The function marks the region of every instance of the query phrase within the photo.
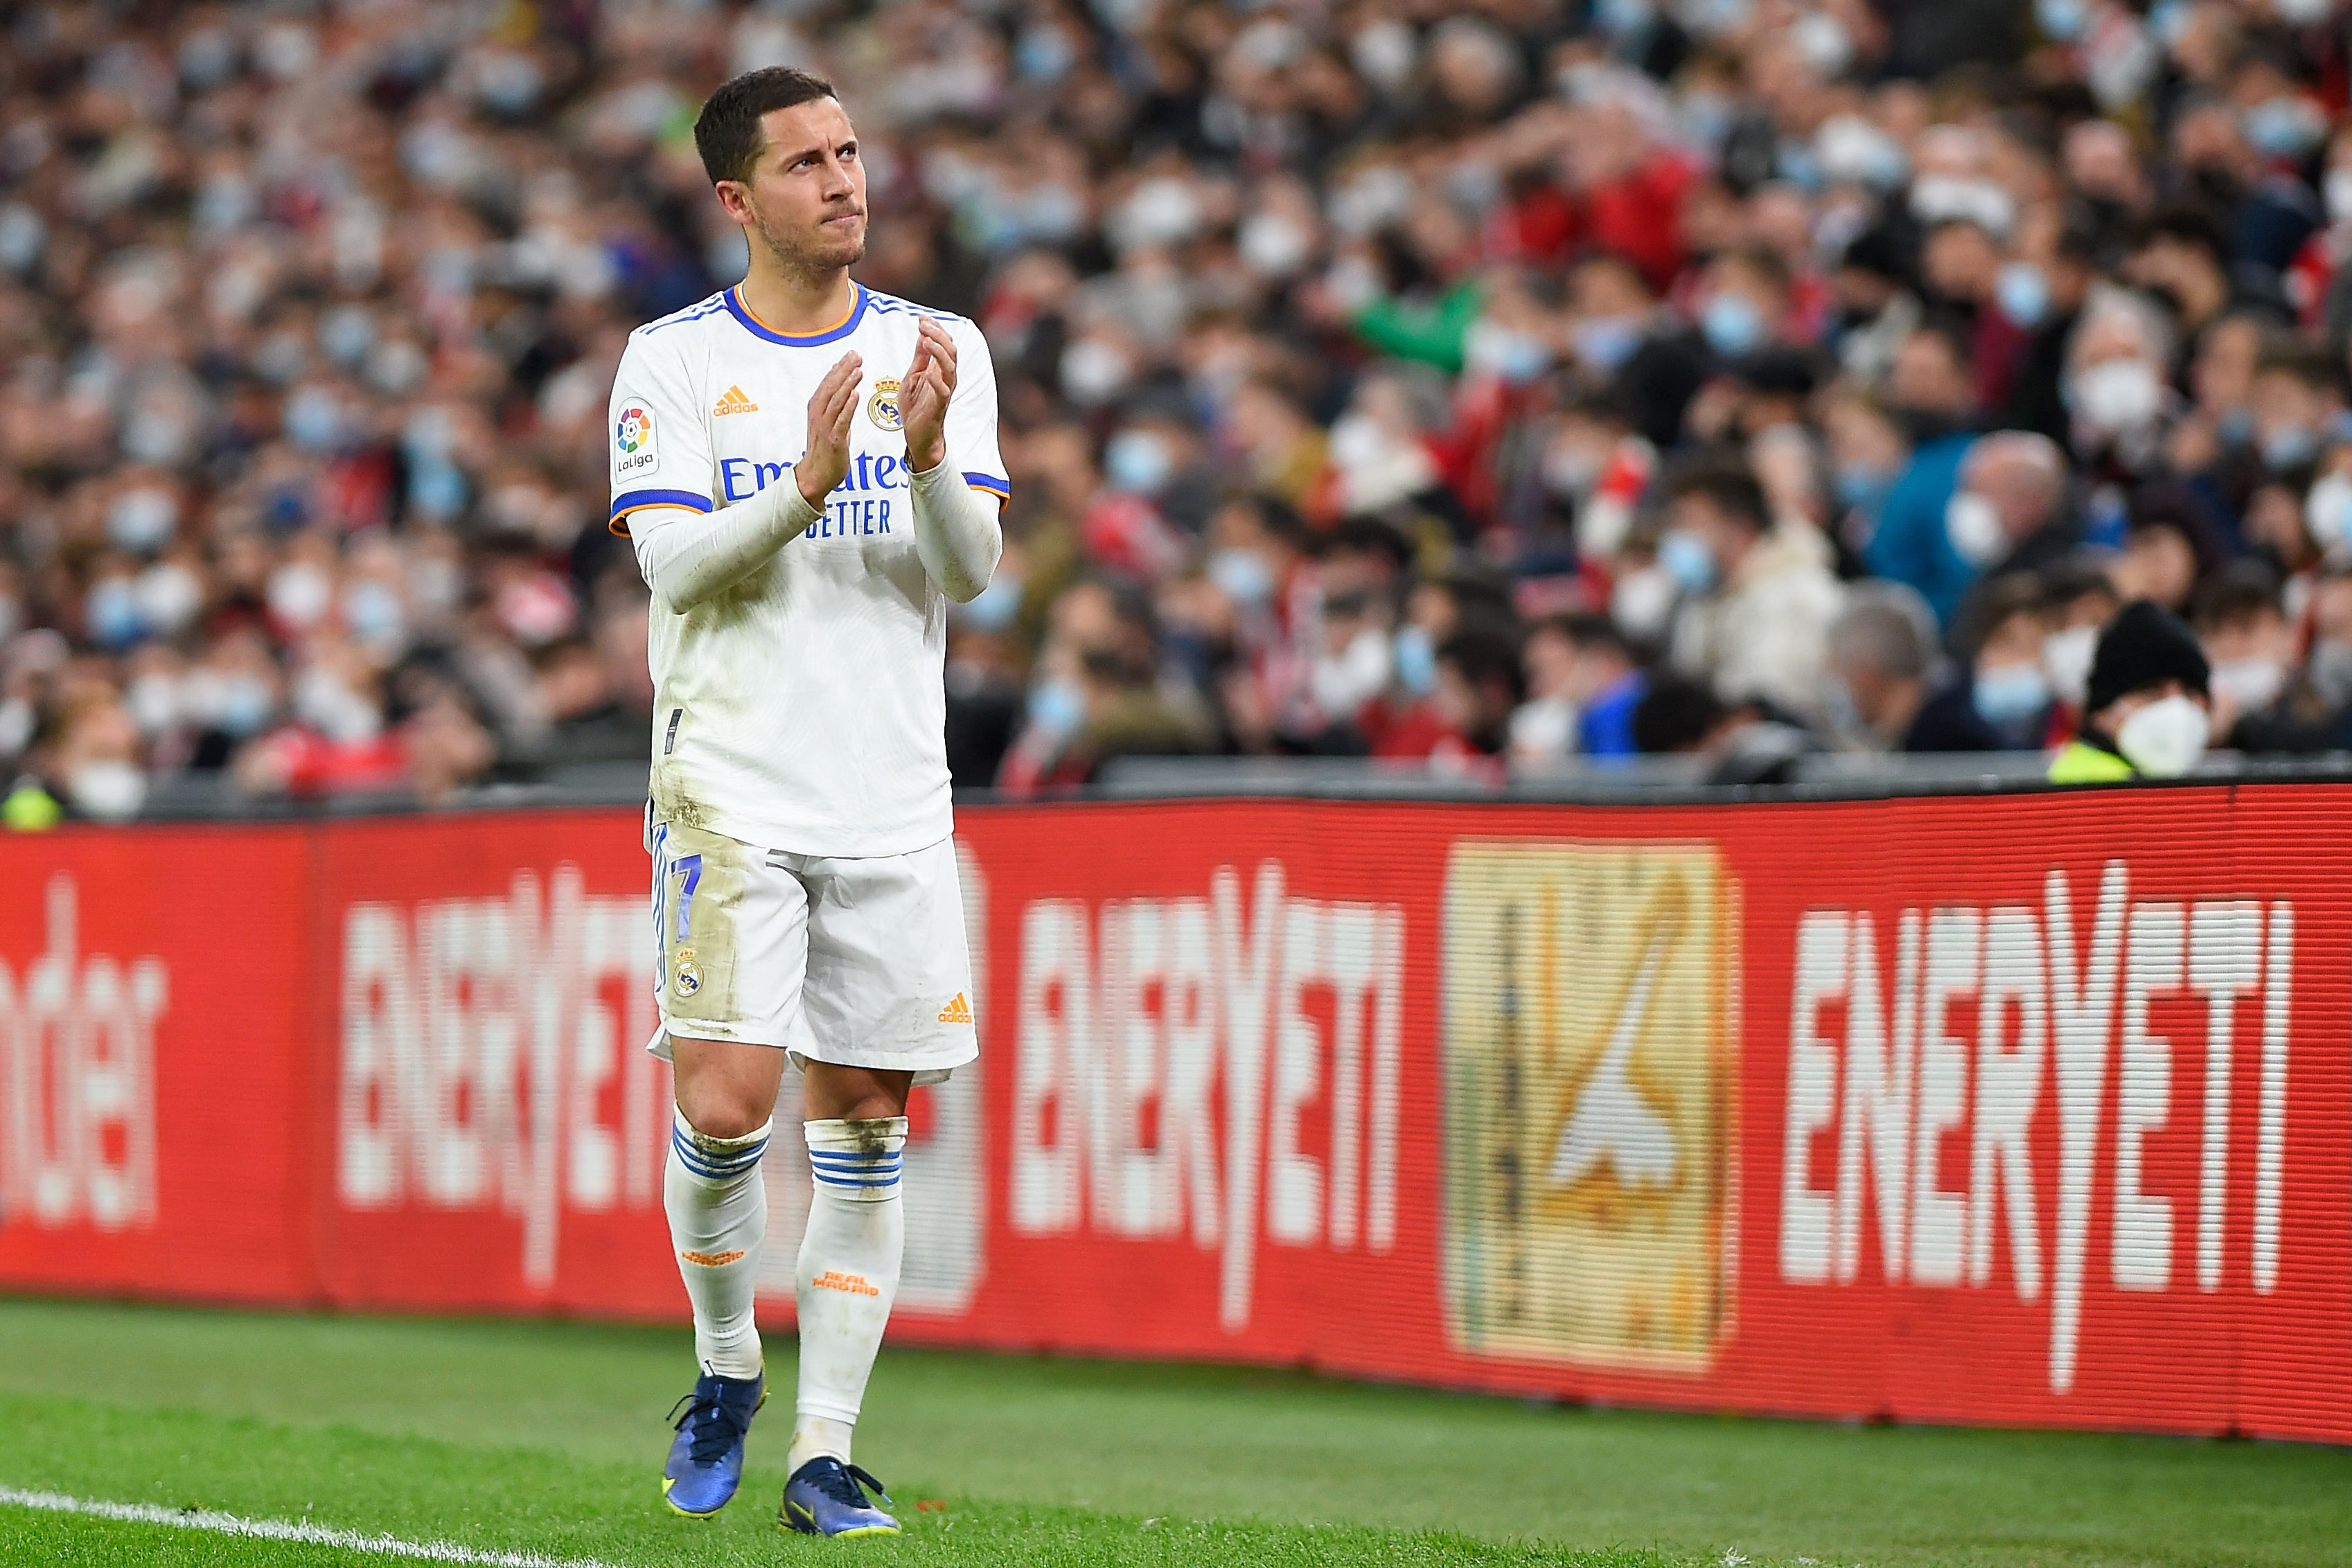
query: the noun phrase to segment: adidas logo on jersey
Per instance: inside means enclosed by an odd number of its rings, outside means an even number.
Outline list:
[[[716,403],[713,410],[714,417],[758,411],[758,405],[750,399],[739,386],[730,385],[728,391]]]
[[[963,993],[959,992],[938,1015],[938,1021],[951,1024],[973,1024],[973,1017]]]

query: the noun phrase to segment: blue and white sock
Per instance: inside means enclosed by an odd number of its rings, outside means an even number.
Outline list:
[[[753,1310],[759,1251],[767,1223],[767,1200],[758,1165],[769,1140],[772,1122],[738,1139],[713,1138],[694,1129],[681,1112],[675,1115],[671,1145],[665,1168],[664,1197],[674,1248],[692,1306],[698,1362],[706,1374],[745,1380],[761,1375],[763,1357]]]
[[[898,1282],[904,1237],[900,1186],[908,1123],[901,1117],[860,1120],[818,1120],[803,1123],[814,1177],[812,1204],[796,1269],[801,1360],[795,1431],[787,1463],[788,1474],[820,1454],[849,1460],[851,1437]]]

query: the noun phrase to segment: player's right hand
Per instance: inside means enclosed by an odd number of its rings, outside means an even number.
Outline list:
[[[849,437],[862,367],[862,358],[854,351],[845,354],[825,376],[812,397],[808,411],[807,439],[803,455],[794,468],[796,486],[812,507],[823,510],[826,497],[845,476],[849,461]]]

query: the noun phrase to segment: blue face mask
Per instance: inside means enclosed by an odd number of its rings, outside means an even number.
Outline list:
[[[2043,673],[2037,665],[2026,664],[1978,673],[1972,686],[1972,703],[1979,714],[1990,724],[2000,728],[2015,728],[2034,717],[2048,706],[2051,693]]]
[[[236,676],[225,683],[216,716],[217,727],[229,736],[241,738],[257,733],[267,722],[272,708],[271,694],[266,683],[255,676]]]
[[[106,518],[106,531],[110,541],[125,550],[142,556],[154,554],[174,535],[177,519],[177,504],[166,491],[144,488],[123,493],[110,506]]]
[[[1025,29],[1015,45],[1015,64],[1021,75],[1028,80],[1049,85],[1063,78],[1075,62],[1075,52],[1066,35],[1060,28],[1037,26]]]
[[[1049,680],[1032,688],[1027,697],[1026,711],[1029,723],[1048,733],[1056,736],[1067,735],[1076,729],[1084,717],[1085,704],[1083,692],[1075,683],[1064,680]]]
[[[1106,445],[1104,464],[1106,477],[1114,488],[1132,494],[1157,495],[1173,474],[1173,457],[1166,439],[1153,431],[1129,428],[1114,434]]]
[[[1646,28],[1654,20],[1655,9],[1652,0],[1599,0],[1595,12],[1595,18],[1602,29],[1613,37],[1622,39]]]
[[[1849,508],[1868,507],[1882,498],[1891,485],[1892,476],[1863,465],[1855,464],[1840,466],[1835,476],[1835,489],[1840,503]]]
[[[2085,0],[2036,0],[2035,14],[2037,24],[2042,33],[2053,41],[2065,43],[2079,39],[2087,30],[2091,12]]]
[[[2299,158],[2309,152],[2326,135],[2326,124],[2305,102],[2290,96],[2272,97],[2244,111],[2242,127],[2250,144],[2265,156],[2274,158]]]
[[[345,594],[342,608],[344,622],[353,636],[363,643],[375,645],[398,645],[404,637],[404,610],[397,594],[385,583],[370,580],[354,582]]]
[[[2316,434],[2308,427],[2298,424],[2289,424],[2273,430],[2262,440],[2262,455],[2266,465],[2273,471],[2291,469],[2310,461],[2319,446]]]
[[[1001,570],[977,596],[959,607],[958,612],[967,624],[977,630],[991,632],[1001,632],[1017,617],[1024,598],[1024,586],[1020,579]]]
[[[1579,363],[1589,369],[1613,372],[1639,350],[1643,335],[1640,321],[1627,318],[1594,318],[1577,323],[1571,330],[1571,350]]]
[[[1827,183],[1826,172],[1820,158],[1809,143],[1785,140],[1776,151],[1777,170],[1780,177],[1792,183],[1807,193],[1819,193]]]
[[[1214,552],[1207,562],[1207,574],[1212,582],[1238,608],[1258,608],[1270,601],[1275,588],[1272,570],[1255,551],[1238,549],[1223,549]]]
[[[1415,696],[1425,695],[1434,688],[1436,670],[1433,644],[1427,632],[1418,625],[1408,625],[1398,633],[1393,643],[1393,658],[1398,683],[1404,691]]]
[[[446,518],[456,516],[466,506],[467,488],[463,474],[452,465],[437,463],[412,468],[407,497],[411,508],[430,518]]]
[[[1762,343],[1763,325],[1759,310],[1743,296],[1726,293],[1712,296],[1702,311],[1699,329],[1709,346],[1719,355],[1735,360],[1751,352]]]
[[[1995,298],[2001,312],[2012,324],[2027,329],[2038,326],[2046,316],[2051,302],[2048,281],[2041,267],[2027,262],[2011,262],[1999,270]]]
[[[340,404],[332,394],[319,387],[305,387],[296,391],[287,400],[282,415],[286,436],[298,446],[311,451],[323,451],[334,446],[341,433],[342,415]]]
[[[146,632],[131,581],[128,578],[115,577],[102,580],[92,587],[86,599],[85,612],[88,630],[92,640],[108,650],[124,649],[139,642]]]
[[[1540,340],[1484,320],[1472,325],[1465,341],[1465,359],[1471,368],[1490,372],[1511,385],[1525,385],[1542,374],[1551,361],[1551,352]]]
[[[1678,529],[1668,531],[1661,537],[1657,549],[1657,562],[1685,593],[1702,594],[1714,586],[1717,577],[1717,566],[1712,549],[1696,535]]]

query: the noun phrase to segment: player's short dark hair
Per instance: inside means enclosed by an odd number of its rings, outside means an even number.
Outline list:
[[[694,126],[695,143],[709,179],[715,184],[726,180],[747,181],[765,142],[760,120],[768,112],[836,96],[834,86],[825,78],[794,68],[776,66],[758,68],[735,76],[714,91],[702,106]]]

